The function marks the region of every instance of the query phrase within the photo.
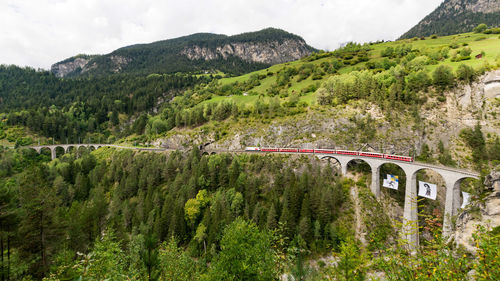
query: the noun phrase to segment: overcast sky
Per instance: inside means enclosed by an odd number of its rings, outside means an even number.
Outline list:
[[[312,46],[321,49],[334,50],[341,43],[349,41],[364,42],[380,40],[394,40],[417,23],[439,5],[443,0],[187,0],[0,0],[0,64],[12,64],[49,69],[51,64],[80,53],[89,54],[104,54],[127,45],[151,42],[201,32],[208,32],[231,35],[271,27],[280,28],[301,36]]]

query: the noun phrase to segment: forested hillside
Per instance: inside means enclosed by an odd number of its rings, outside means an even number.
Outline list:
[[[480,24],[485,24],[491,27],[500,27],[500,3],[496,0],[445,0],[441,5],[423,19],[415,26],[400,37],[407,38],[429,36],[434,34],[443,36],[471,31],[475,27]]]
[[[105,55],[89,56],[81,55],[73,57],[57,63],[52,66],[52,72],[59,77],[90,76],[99,76],[120,73],[141,75],[183,72],[199,73],[212,72],[220,72],[236,75],[246,73],[267,67],[273,64],[298,59],[311,53],[315,49],[307,45],[301,37],[278,29],[269,28],[260,31],[246,33],[230,36],[207,33],[202,33],[146,44],[140,44],[124,47]],[[194,53],[199,49],[203,49],[201,54]],[[263,55],[257,55],[256,52],[263,52]]]
[[[117,137],[129,135],[133,133],[141,134],[144,130],[145,123],[144,116],[148,113],[152,113],[159,103],[170,100],[187,88],[199,83],[211,81],[211,76],[195,76],[182,74],[138,76],[115,75],[97,78],[67,79],[59,79],[49,72],[13,66],[0,66],[0,111],[0,115],[7,125],[20,126],[26,127],[35,134],[59,142],[78,142],[93,137],[94,141],[98,139],[106,141],[113,136]],[[23,144],[28,144],[31,140],[25,139]],[[11,139],[11,141],[22,141],[19,139]]]
[[[103,233],[127,248],[122,266],[133,276],[143,278],[148,266],[152,266],[154,274],[159,274],[158,264],[144,259],[143,252],[148,250],[158,254],[157,245],[174,237],[179,244],[188,247],[190,255],[201,257],[206,261],[213,261],[219,249],[224,228],[238,217],[251,221],[262,230],[278,231],[284,247],[290,245],[309,248],[319,253],[338,246],[351,232],[342,210],[349,202],[342,181],[331,173],[331,169],[305,159],[291,159],[286,157],[221,155],[200,158],[199,151],[193,150],[189,155],[178,153],[165,154],[144,153],[138,154],[128,151],[116,151],[104,149],[91,154],[69,155],[49,164],[45,155],[39,156],[31,150],[1,151],[2,214],[0,224],[2,228],[2,243],[8,239],[13,250],[10,263],[13,280],[27,273],[37,278],[46,277],[51,269],[61,278],[72,278],[82,273],[80,267],[72,267],[86,256],[76,256],[77,252],[96,250],[94,243],[99,242]]]

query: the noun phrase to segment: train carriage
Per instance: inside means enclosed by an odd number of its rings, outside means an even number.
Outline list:
[[[396,160],[408,162],[413,162],[413,157],[406,156],[392,155],[385,154],[384,157],[385,159]]]
[[[295,148],[281,148],[280,147],[279,152],[299,152],[299,149]]]
[[[376,158],[384,158],[384,154],[380,153],[368,152],[359,152],[359,156],[371,157]]]
[[[336,154],[343,155],[358,155],[360,154],[356,151],[342,150],[336,150]]]
[[[260,151],[265,152],[279,152],[279,148],[261,148]]]
[[[314,149],[314,153],[317,154],[335,154],[336,152],[335,150],[327,149]]]

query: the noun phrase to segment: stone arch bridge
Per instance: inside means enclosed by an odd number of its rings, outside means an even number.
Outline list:
[[[342,175],[347,175],[347,168],[349,163],[354,161],[361,160],[365,162],[370,166],[372,177],[370,189],[378,200],[380,197],[380,172],[382,165],[390,163],[398,166],[404,171],[406,178],[405,197],[404,206],[402,235],[410,249],[416,249],[419,244],[418,219],[417,206],[417,172],[426,169],[431,170],[437,173],[444,179],[446,192],[445,203],[445,209],[443,221],[443,236],[448,237],[452,231],[452,224],[451,220],[452,216],[456,215],[461,204],[461,196],[460,184],[463,179],[470,178],[479,179],[480,174],[466,170],[418,162],[410,162],[381,158],[375,158],[357,155],[348,155],[330,154],[314,153],[315,156],[322,160],[336,160],[340,166]],[[309,154],[311,153],[291,152],[263,152],[241,151],[217,150],[205,150],[204,154],[225,153],[267,153],[290,154]]]
[[[336,160],[339,164],[343,175],[347,175],[347,167],[350,162],[361,160],[365,162],[371,167],[372,177],[370,189],[377,199],[380,197],[380,170],[383,165],[388,163],[395,164],[403,170],[406,176],[405,196],[402,234],[410,249],[414,249],[419,245],[417,203],[417,181],[416,183],[417,172],[424,169],[429,169],[439,174],[444,179],[446,187],[445,210],[443,226],[443,235],[450,236],[452,229],[451,217],[456,214],[460,205],[460,184],[462,180],[468,178],[479,179],[479,174],[470,171],[418,162],[407,162],[396,160],[381,158],[375,158],[357,155],[350,155],[328,154],[314,153],[315,156],[323,160]],[[50,149],[52,159],[56,159],[56,148],[63,148],[65,153],[69,152],[70,148],[78,149],[82,147],[97,149],[103,147],[112,147],[122,149],[131,149],[141,151],[161,152],[166,151],[173,151],[176,149],[160,148],[151,148],[133,147],[108,144],[60,144],[56,145],[27,146],[41,154],[42,149]],[[311,153],[289,152],[257,152],[241,150],[212,150],[204,149],[202,151],[203,155],[210,155],[220,153],[230,153],[234,154],[251,153],[306,154]]]
[[[159,148],[137,147],[124,146],[109,144],[56,144],[52,145],[48,145],[28,146],[24,147],[34,149],[37,153],[41,153],[42,149],[49,149],[51,152],[51,159],[54,160],[57,156],[56,149],[61,147],[64,151],[64,153],[68,153],[72,148],[77,150],[82,147],[89,149],[97,149],[103,147],[111,147],[123,149],[128,149],[140,151],[150,151],[154,152],[169,151],[173,151],[176,149]]]

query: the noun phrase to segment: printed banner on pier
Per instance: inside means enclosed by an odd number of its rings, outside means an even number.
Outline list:
[[[418,195],[422,197],[425,197],[434,200],[436,200],[437,194],[437,186],[434,184],[429,183],[421,181],[419,181],[419,190]]]
[[[398,176],[394,176],[394,175],[387,174],[387,178],[383,180],[383,186],[389,188],[397,190],[398,188],[399,181]]]

